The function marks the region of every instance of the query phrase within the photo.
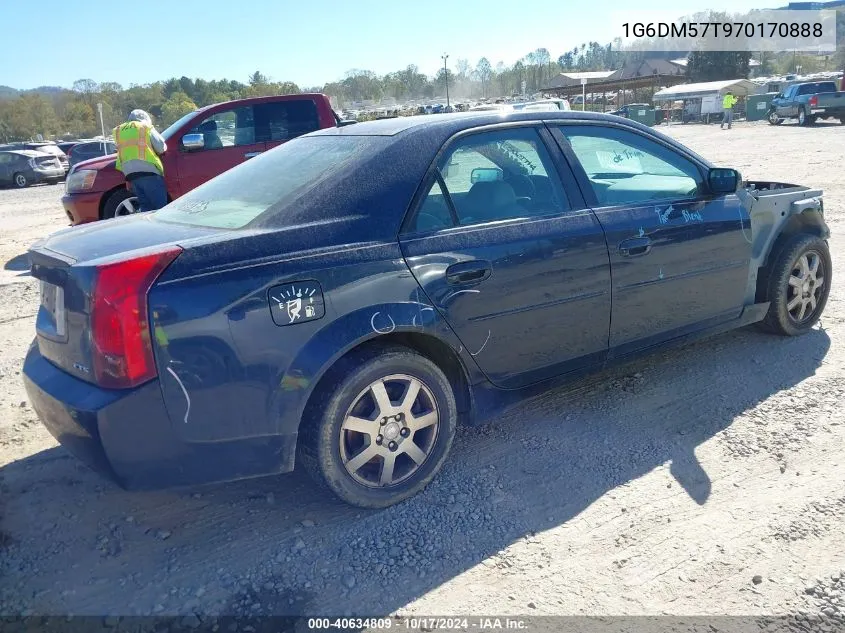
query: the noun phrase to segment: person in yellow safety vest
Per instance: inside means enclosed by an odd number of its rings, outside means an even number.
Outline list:
[[[729,130],[731,128],[733,116],[733,106],[737,103],[737,99],[729,90],[723,98],[723,118],[720,128],[723,130],[726,123]]]
[[[116,169],[124,174],[130,189],[138,199],[139,212],[152,211],[161,208],[167,204],[167,192],[164,177],[164,169],[160,157],[167,149],[165,140],[154,128],[150,115],[142,109],[135,109],[130,114],[127,121],[113,129],[114,141],[117,147]]]

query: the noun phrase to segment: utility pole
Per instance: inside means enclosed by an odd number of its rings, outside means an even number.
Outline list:
[[[449,93],[448,79],[448,75],[447,60],[449,55],[445,53],[441,57],[444,62],[444,78],[446,86],[447,108],[451,107],[450,106]]]

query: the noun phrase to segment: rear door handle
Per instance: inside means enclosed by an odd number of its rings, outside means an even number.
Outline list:
[[[627,257],[640,256],[648,254],[652,247],[652,242],[650,238],[646,237],[635,237],[623,241],[618,245],[618,249],[621,255]]]
[[[454,285],[476,283],[486,280],[492,273],[492,266],[489,261],[481,260],[475,260],[473,261],[463,262],[450,265],[446,271],[446,277],[447,283]]]
[[[255,151],[257,152],[253,152],[245,153],[244,156],[246,158],[251,158],[257,156],[263,152],[259,151]]]

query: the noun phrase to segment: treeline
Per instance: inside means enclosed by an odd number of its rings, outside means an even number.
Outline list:
[[[547,48],[537,48],[510,66],[483,57],[473,64],[467,59],[456,59],[447,72],[442,67],[434,77],[423,74],[415,64],[383,76],[367,70],[350,70],[343,79],[320,86],[301,87],[294,83],[273,81],[256,70],[246,81],[192,79],[184,76],[144,85],[123,86],[114,82],[98,83],[88,78],[75,81],[71,89],[51,87],[20,91],[0,86],[0,142],[35,138],[39,134],[46,138],[95,136],[101,132],[96,104],[102,103],[106,134],[133,109],[142,108],[150,112],[161,130],[197,107],[238,98],[313,91],[329,94],[337,108],[349,107],[356,103],[393,99],[399,102],[444,97],[447,78],[452,99],[495,97],[536,93],[560,73],[619,69],[625,65],[646,58],[674,59],[688,56],[686,51],[648,52],[653,47],[648,40],[640,40],[623,50],[620,39],[606,45],[593,41],[576,46],[554,59]],[[790,52],[754,55],[762,64],[758,71],[761,75],[784,74],[799,69],[803,73],[845,68],[845,11],[837,14],[837,53],[829,57],[801,55]],[[749,53],[693,53],[689,58],[687,73],[692,82],[747,77]],[[728,14],[711,12],[696,19],[724,20]]]
[[[90,137],[102,133],[96,104],[102,104],[104,125],[107,133],[135,108],[141,108],[151,113],[162,129],[185,114],[205,105],[240,98],[300,92],[299,86],[290,82],[273,82],[257,71],[244,83],[232,80],[208,80],[183,77],[145,85],[134,85],[127,88],[116,82],[96,82],[90,79],[81,79],[74,82],[72,89],[45,87],[19,92],[0,86],[0,141],[29,140],[39,134],[45,137]]]

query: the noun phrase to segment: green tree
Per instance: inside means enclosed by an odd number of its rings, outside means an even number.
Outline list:
[[[723,51],[693,51],[689,56],[686,71],[687,77],[693,82],[703,82],[736,79],[744,79],[748,78],[751,55],[749,52]]]
[[[196,104],[183,92],[180,91],[175,93],[162,104],[161,109],[161,125],[164,127],[168,126],[184,115],[197,109]]]
[[[486,97],[490,81],[493,75],[493,70],[489,61],[486,57],[482,57],[476,65],[476,70],[480,83],[481,81],[482,95]]]

